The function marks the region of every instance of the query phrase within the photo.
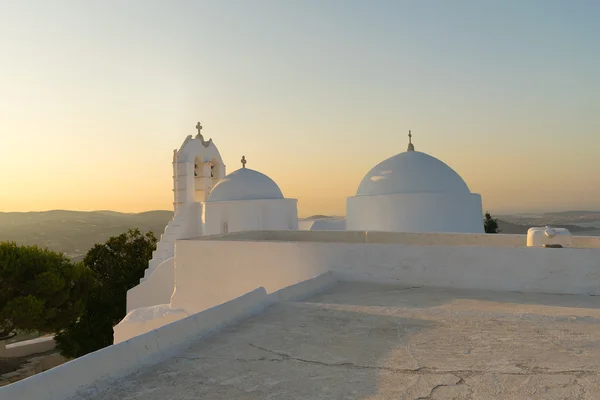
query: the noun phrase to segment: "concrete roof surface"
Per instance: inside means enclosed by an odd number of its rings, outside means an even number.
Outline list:
[[[327,292],[302,302],[279,304],[256,316],[228,328],[208,339],[199,341],[180,355],[141,370],[106,386],[95,387],[76,398],[93,400],[218,399],[429,399],[600,399],[600,297],[534,294],[423,288],[412,288],[356,283],[341,283]]]

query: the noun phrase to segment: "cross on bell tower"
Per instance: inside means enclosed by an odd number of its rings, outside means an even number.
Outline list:
[[[245,156],[242,156],[241,162],[242,164],[242,168],[246,168],[246,164],[247,162]]]
[[[412,134],[410,130],[409,131],[409,135],[408,133],[409,141],[408,147],[407,151],[415,151],[414,145],[412,143]]]
[[[201,131],[203,128],[203,127],[200,122],[198,122],[195,127],[197,129],[198,133],[196,136],[196,139],[200,139],[203,146],[205,147],[209,147],[212,142],[212,138],[207,141],[205,141]]]

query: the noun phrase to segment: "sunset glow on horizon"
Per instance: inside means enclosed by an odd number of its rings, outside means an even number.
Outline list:
[[[17,1],[0,3],[0,136],[0,211],[85,210],[110,210],[130,212],[172,208],[172,156],[188,135],[196,135],[195,124],[201,120],[204,137],[213,139],[230,173],[241,167],[240,157],[246,155],[248,167],[269,175],[289,198],[297,198],[300,217],[316,214],[345,215],[346,197],[354,195],[363,176],[380,161],[406,150],[410,128],[416,148],[445,162],[464,178],[472,192],[482,194],[484,209],[497,213],[600,209],[599,171],[600,167],[600,47],[600,2],[590,1],[510,1],[491,3],[472,1],[251,1],[160,2],[136,1],[74,2]]]

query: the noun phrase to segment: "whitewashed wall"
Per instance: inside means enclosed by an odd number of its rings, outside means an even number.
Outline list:
[[[127,313],[124,319],[119,322],[113,329],[113,344],[117,344],[125,341],[131,338],[159,328],[163,326],[174,322],[189,316],[185,311],[181,310],[171,309],[169,304],[161,304],[148,307],[139,308]]]
[[[299,231],[262,231],[240,232],[224,235],[214,235],[203,238],[207,240],[215,240],[282,241],[323,242],[396,244],[422,246],[474,246],[497,247],[525,247],[527,243],[527,235],[509,234],[481,234],[459,233],[419,233],[397,232],[365,231],[312,231],[303,230]],[[600,248],[600,237],[578,236],[573,236],[572,248]]]
[[[574,236],[573,235],[572,240],[573,241],[572,246],[576,248],[600,248],[600,236]]]
[[[173,355],[189,346],[192,342],[238,320],[261,311],[273,301],[268,301],[265,289],[259,288],[238,298],[201,313],[161,327],[121,343],[107,347],[41,373],[1,388],[0,389],[0,400],[64,400],[79,391],[94,392],[99,390],[92,385],[103,384],[108,380],[118,378],[135,371],[144,366],[158,362]]]
[[[126,311],[128,312],[141,307],[147,307],[159,304],[164,304],[169,303],[174,289],[174,266],[175,258],[171,257],[163,262],[144,280],[138,285],[127,291]]]
[[[181,240],[176,242],[176,290],[171,300],[171,307],[184,310],[191,314],[231,299],[260,285],[270,292],[329,271],[334,271],[352,280],[398,284],[402,285],[570,294],[600,294],[600,249],[561,249],[459,246],[420,246],[362,243],[196,240]],[[197,259],[202,254],[201,268]]]
[[[210,202],[205,203],[206,212],[205,217],[205,227],[204,234],[208,235],[223,233],[223,226],[226,222],[228,227],[228,232],[246,231],[255,230],[298,230],[298,225],[297,200],[293,199],[266,199],[264,200],[252,200],[232,201]]]
[[[220,235],[214,236],[215,240],[222,240],[237,241],[241,240],[262,241],[275,241],[337,243],[359,243],[390,244],[412,246],[475,246],[521,248],[526,245],[526,235],[486,234],[426,233],[420,233],[345,231],[334,232],[322,231],[243,231],[224,236]],[[174,289],[174,265],[172,259],[164,263],[139,285],[127,292],[127,312],[131,311],[137,308],[169,303]],[[600,248],[600,237],[573,236],[573,246],[579,248]],[[204,268],[206,263],[203,255],[197,254],[196,259],[197,268]],[[252,259],[247,262],[252,263]]]
[[[297,284],[268,295],[263,287],[259,287],[239,297],[199,313],[150,331],[126,341],[105,348],[10,385],[0,388],[0,400],[60,400],[81,398],[81,394],[96,393],[116,379],[177,354],[185,349],[192,343],[216,332],[225,327],[262,311],[267,307],[281,301],[298,300],[316,294],[337,283],[337,276],[327,273],[308,281]]]

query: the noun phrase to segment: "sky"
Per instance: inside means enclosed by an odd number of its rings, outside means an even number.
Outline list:
[[[247,166],[267,174],[277,182],[286,197],[297,198],[300,216],[323,214],[344,215],[346,197],[354,195],[363,176],[380,161],[406,150],[408,129],[412,130],[415,147],[446,162],[464,178],[472,191],[482,195],[484,209],[496,213],[589,209],[600,210],[600,2],[593,0],[564,1],[546,0],[467,1],[339,0],[92,1],[0,0],[0,211],[39,211],[52,209],[138,211],[172,208],[172,153],[201,120],[205,138],[213,138],[230,173],[239,167],[242,154],[249,160]]]

